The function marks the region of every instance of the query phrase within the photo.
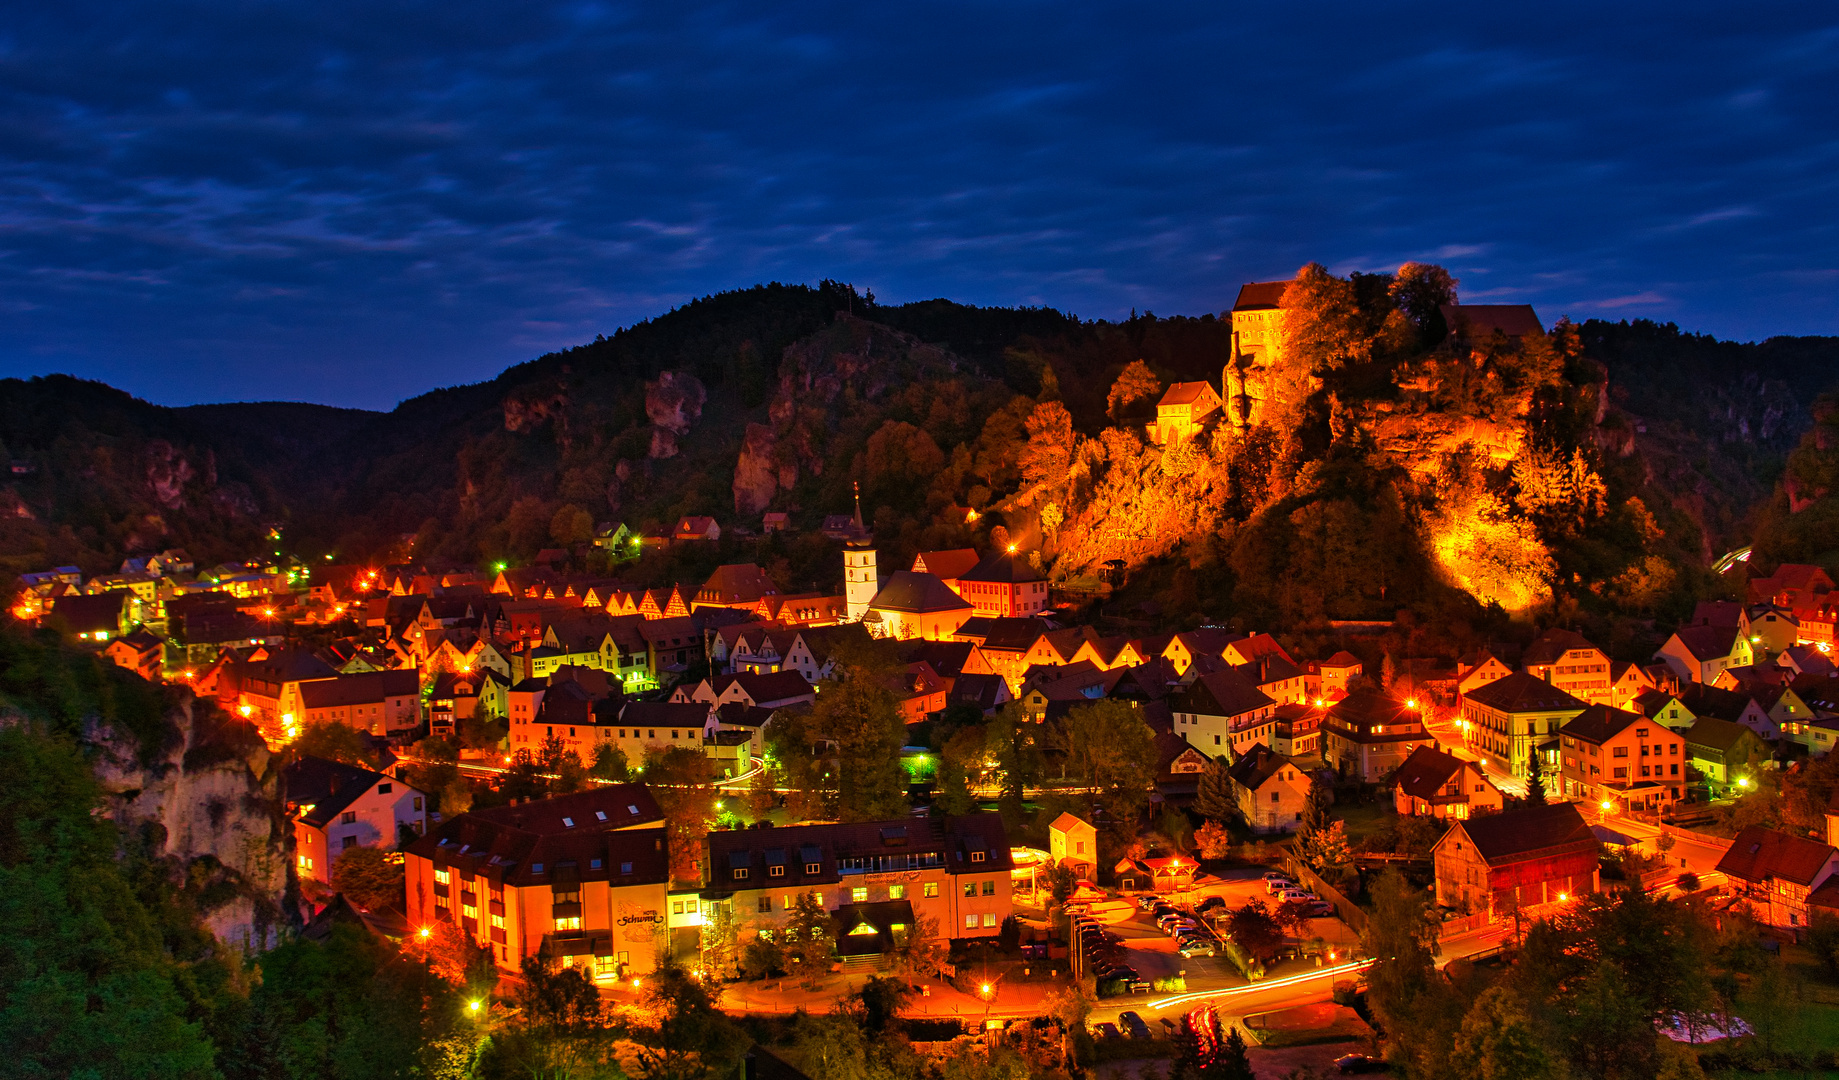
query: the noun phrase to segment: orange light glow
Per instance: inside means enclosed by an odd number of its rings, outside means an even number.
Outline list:
[[[432,927],[424,926],[418,930],[418,937],[424,941],[432,937]]]
[[[1418,701],[1414,698],[1408,698],[1406,704],[1407,708],[1416,710],[1418,707]]]
[[[1017,545],[1012,543],[1007,546],[1007,551],[1010,553],[1014,553],[1017,549]]]
[[[1557,898],[1560,903],[1564,903],[1568,901],[1568,893],[1562,891]]]
[[[243,718],[249,718],[253,713],[253,708],[247,704],[240,705],[238,711]]]

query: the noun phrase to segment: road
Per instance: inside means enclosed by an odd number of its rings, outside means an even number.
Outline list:
[[[1456,757],[1477,763],[1491,782],[1509,796],[1523,799],[1526,793],[1526,781],[1502,769],[1488,757],[1472,750],[1468,747],[1454,715],[1438,715],[1438,710],[1426,710],[1424,717],[1425,728],[1437,741],[1441,750]]]

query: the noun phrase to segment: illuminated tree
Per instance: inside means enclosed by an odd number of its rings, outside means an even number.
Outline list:
[[[1162,383],[1150,370],[1145,362],[1139,359],[1127,365],[1112,385],[1107,400],[1107,413],[1114,420],[1120,419],[1127,408],[1138,401],[1158,398],[1163,391]]]
[[[1284,313],[1284,348],[1288,363],[1308,372],[1324,372],[1364,361],[1370,353],[1371,340],[1365,319],[1359,309],[1353,283],[1329,274],[1325,268],[1313,261],[1300,269],[1283,294],[1282,305]]]
[[[1071,465],[1075,441],[1071,415],[1059,401],[1047,401],[1036,406],[1026,421],[1028,441],[1020,456],[1019,465],[1024,482],[1030,485],[1051,484],[1064,480]]]
[[[1225,826],[1218,821],[1208,820],[1194,834],[1194,840],[1201,858],[1207,860],[1221,859],[1229,856],[1233,842],[1231,834]]]
[[[1440,309],[1442,305],[1457,303],[1457,280],[1439,266],[1408,261],[1399,267],[1389,288],[1390,295],[1399,310],[1416,329],[1421,347],[1428,348],[1440,342],[1448,331]]]
[[[1274,959],[1284,940],[1284,935],[1279,924],[1263,901],[1254,899],[1232,913],[1228,920],[1228,931],[1233,940],[1255,958],[1267,964]]]
[[[942,969],[949,951],[949,943],[941,937],[938,920],[930,916],[918,915],[913,922],[894,932],[892,954],[897,970],[919,977],[937,976]]]
[[[783,947],[788,957],[799,961],[805,982],[812,983],[823,975],[822,967],[828,963],[835,947],[833,920],[814,893],[807,892],[798,896],[789,912],[783,932]]]

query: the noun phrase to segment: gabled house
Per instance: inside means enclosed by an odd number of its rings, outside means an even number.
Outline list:
[[[1430,745],[1419,745],[1407,758],[1394,777],[1395,812],[1400,816],[1426,816],[1441,819],[1464,819],[1481,814],[1500,812],[1504,806],[1504,796],[1476,763],[1458,758]]]
[[[1685,753],[1690,755],[1692,766],[1705,778],[1711,798],[1723,797],[1747,783],[1770,756],[1770,748],[1748,726],[1708,716],[1698,719],[1685,734]]]
[[[1326,709],[1314,704],[1292,704],[1279,705],[1271,717],[1273,721],[1270,748],[1280,754],[1288,757],[1321,756],[1321,728]]]
[[[1690,684],[1682,691],[1681,700],[1698,717],[1713,717],[1750,727],[1763,740],[1773,741],[1781,736],[1780,727],[1754,695],[1738,691],[1727,690],[1706,684]]]
[[[1688,730],[1697,719],[1696,715],[1673,694],[1660,690],[1647,690],[1638,695],[1630,706],[1630,710],[1638,712],[1670,729],[1682,732]]]
[[[992,550],[981,559],[976,566],[961,573],[956,582],[956,592],[974,608],[974,613],[979,616],[1012,618],[1033,616],[1047,608],[1049,599],[1048,583],[1025,560],[1006,550]]]
[[[1326,660],[1305,662],[1304,667],[1304,689],[1306,699],[1313,703],[1320,702],[1325,704],[1339,699],[1347,694],[1363,674],[1363,665],[1359,658],[1344,650],[1339,650]]]
[[[1750,644],[1752,652],[1759,661],[1776,656],[1800,640],[1800,620],[1792,610],[1770,603],[1759,603],[1746,606],[1742,610],[1738,629],[1740,634]]]
[[[671,538],[673,542],[719,541],[722,529],[712,516],[686,516],[679,519],[672,533]]]
[[[718,706],[737,702],[752,707],[776,709],[796,704],[812,704],[817,693],[798,671],[782,670],[775,673],[746,673],[718,676],[701,682],[694,687],[680,685],[671,696],[673,702],[696,701]]]
[[[1254,833],[1268,833],[1292,830],[1301,824],[1312,796],[1314,781],[1305,764],[1278,754],[1261,743],[1255,743],[1239,756],[1228,772],[1240,816]]]
[[[1228,668],[1201,677],[1171,699],[1171,710],[1176,733],[1210,754],[1235,756],[1258,744],[1267,742],[1271,737],[1277,703],[1235,669]]]
[[[1419,745],[1434,745],[1434,738],[1425,729],[1420,711],[1372,686],[1360,686],[1340,701],[1327,707],[1322,726],[1321,743],[1325,762],[1343,775],[1366,783],[1378,783],[1402,764]]]
[[[1808,923],[1808,900],[1839,868],[1839,849],[1827,844],[1754,825],[1742,829],[1716,867],[1726,876],[1737,895],[1747,901],[1761,922],[1794,935],[1797,942]]]
[[[691,608],[711,607],[755,609],[763,598],[777,595],[780,590],[761,567],[753,563],[721,565],[696,593],[691,604]]]
[[[1551,684],[1578,699],[1593,704],[1611,704],[1613,699],[1610,658],[1576,631],[1551,627],[1534,640],[1522,654],[1522,670]]]
[[[118,637],[103,648],[102,655],[118,666],[135,672],[150,681],[157,681],[162,671],[165,642],[142,627],[126,635]]]
[[[913,572],[930,574],[938,578],[949,588],[963,595],[960,578],[978,566],[981,560],[973,548],[919,552],[910,568]]]
[[[1562,903],[1599,889],[1599,841],[1574,804],[1565,802],[1454,821],[1432,850],[1437,905],[1461,911],[1487,911],[1496,921],[1515,911],[1529,911],[1552,903]]]
[[[138,621],[135,617],[137,601],[133,593],[126,590],[112,590],[91,595],[69,595],[58,599],[52,609],[49,618],[52,625],[59,626],[78,641],[100,645],[123,635]]]
[[[298,876],[330,883],[334,860],[343,852],[359,846],[395,849],[401,841],[426,834],[429,820],[426,794],[393,777],[356,766],[309,756],[289,764],[282,772],[282,798],[293,826]]]
[[[1474,690],[1512,674],[1512,668],[1486,650],[1466,655],[1458,660],[1457,683],[1458,693],[1465,695]]]
[[[1160,643],[1160,648],[1150,648],[1150,653],[1168,660],[1172,664],[1177,675],[1185,676],[1197,657],[1223,657],[1227,646],[1242,636],[1219,628],[1203,628],[1196,630],[1176,633]]]
[[[1642,714],[1594,704],[1560,727],[1562,794],[1569,798],[1645,811],[1662,809],[1681,799],[1688,779],[1686,737]]]
[[[1753,655],[1749,643],[1735,627],[1689,626],[1677,629],[1656,654],[1656,658],[1665,661],[1683,681],[1710,685],[1725,668],[1751,664]]]
[[[1161,445],[1170,445],[1194,438],[1204,431],[1209,422],[1217,420],[1222,403],[1220,396],[1207,381],[1175,383],[1166,390],[1157,405],[1157,420],[1146,427],[1149,441]]]
[[[1049,826],[1049,854],[1054,864],[1070,866],[1079,880],[1092,881],[1097,863],[1096,827],[1069,812],[1063,812]]]

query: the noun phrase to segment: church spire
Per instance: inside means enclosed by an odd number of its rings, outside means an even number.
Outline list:
[[[859,532],[865,531],[861,510],[859,481],[855,481],[851,483],[854,491],[855,508],[853,520],[855,528]]]

